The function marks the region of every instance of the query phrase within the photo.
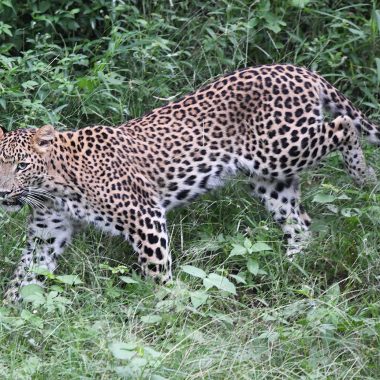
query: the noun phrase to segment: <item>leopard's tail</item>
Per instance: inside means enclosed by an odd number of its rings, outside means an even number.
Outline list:
[[[325,80],[322,77],[321,88],[321,98],[324,109],[332,113],[333,117],[342,116],[346,115],[352,119],[356,128],[367,138],[369,142],[376,145],[380,145],[380,127],[372,122],[357,108],[353,105],[351,101]]]

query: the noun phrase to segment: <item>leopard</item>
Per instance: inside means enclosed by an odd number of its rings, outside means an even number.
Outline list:
[[[52,273],[58,268],[58,260],[79,229],[89,225],[116,236],[120,236],[133,247],[141,274],[164,284],[172,280],[172,258],[169,248],[167,212],[173,208],[185,204],[239,176],[246,178],[251,194],[261,202],[282,229],[286,253],[290,259],[304,251],[310,238],[310,218],[301,202],[299,174],[304,170],[320,164],[321,160],[331,152],[340,152],[349,175],[360,186],[376,182],[375,171],[366,163],[361,144],[361,135],[375,145],[380,145],[380,129],[365,116],[351,101],[320,75],[308,69],[288,64],[270,64],[241,69],[219,77],[191,93],[157,108],[141,117],[116,126],[96,125],[70,131],[49,125],[0,132],[0,205],[5,211],[16,212],[26,205],[30,210],[25,247],[15,271],[5,291],[5,302],[22,301],[21,288],[30,284],[44,285],[44,279],[34,268],[41,267]]]

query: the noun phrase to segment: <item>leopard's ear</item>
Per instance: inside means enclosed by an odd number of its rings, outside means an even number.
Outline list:
[[[50,150],[50,148],[55,136],[55,131],[53,126],[49,125],[45,125],[37,130],[33,138],[33,146],[35,150],[39,153],[45,153]]]
[[[1,124],[0,127],[0,140],[2,139],[7,131]]]

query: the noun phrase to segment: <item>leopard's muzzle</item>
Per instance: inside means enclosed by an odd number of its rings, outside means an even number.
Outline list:
[[[7,211],[11,211],[12,212],[20,210],[24,204],[21,199],[21,194],[13,195],[9,192],[0,192],[0,207],[1,207]]]

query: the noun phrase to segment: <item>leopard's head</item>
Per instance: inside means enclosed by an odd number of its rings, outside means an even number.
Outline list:
[[[37,129],[21,129],[9,132],[0,129],[0,206],[8,211],[18,211],[26,203],[33,204],[33,202],[38,203],[43,194],[40,194],[40,187],[47,175],[48,158],[51,150],[55,134],[54,127],[47,125]]]

